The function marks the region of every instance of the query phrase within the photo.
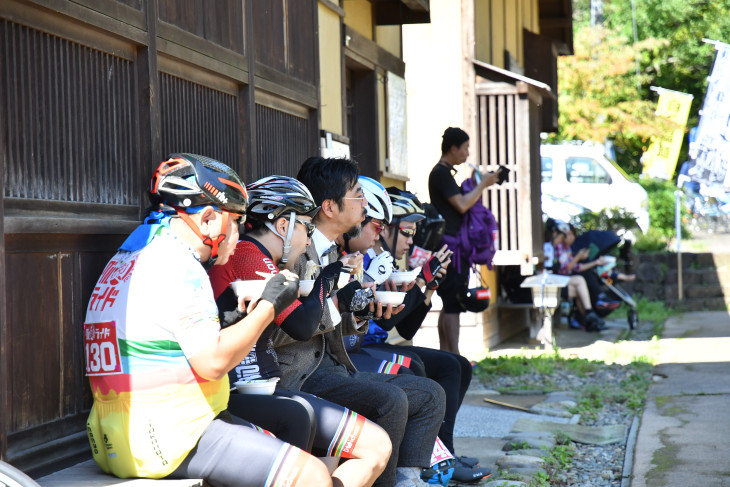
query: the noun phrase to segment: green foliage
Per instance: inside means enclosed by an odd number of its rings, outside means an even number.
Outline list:
[[[666,251],[669,243],[668,239],[658,230],[654,228],[649,228],[648,232],[639,236],[633,246],[633,250],[637,252],[644,253],[659,252]]]
[[[479,362],[474,375],[487,381],[493,377],[506,375],[518,378],[525,375],[538,374],[546,376],[539,386],[541,390],[553,390],[554,388],[548,376],[560,370],[568,370],[580,376],[584,376],[595,372],[603,364],[600,362],[574,358],[564,358],[558,355],[542,355],[534,357],[516,356],[502,356],[494,358],[486,358]],[[517,385],[509,390],[522,389],[529,389],[536,386],[528,381],[523,382],[517,381]],[[500,392],[509,392],[507,389]]]
[[[597,413],[602,409],[604,402],[604,395],[608,392],[605,388],[598,386],[590,385],[581,389],[578,401],[575,407],[570,409],[570,412],[574,414],[580,414],[583,419],[593,420],[597,417]]]
[[[702,105],[707,84],[706,78],[710,73],[715,54],[713,46],[702,41],[705,38],[727,42],[730,37],[730,24],[719,19],[727,19],[730,12],[730,0],[644,0],[635,2],[638,40],[650,38],[662,39],[666,42],[650,56],[645,56],[640,59],[640,70],[650,79],[652,85],[684,92],[695,95],[690,113],[689,127],[697,124],[699,110]],[[614,29],[626,39],[633,39],[631,1],[612,1],[604,3],[605,26]],[[651,96],[647,86],[643,87],[643,97]]]
[[[647,390],[650,383],[650,372],[653,365],[639,362],[636,366],[641,369],[642,373],[633,374],[621,383],[621,387],[616,393],[615,398],[617,402],[625,403],[628,406],[635,412],[642,410],[644,405]]]
[[[586,211],[577,216],[576,222],[574,224],[579,234],[589,230],[608,230],[613,231],[638,229],[636,222],[636,217],[630,212],[624,209],[617,207],[605,209],[597,212]]]
[[[554,138],[561,140],[576,138],[590,138],[602,142],[608,137],[616,142],[616,160],[627,172],[637,174],[641,171],[640,158],[649,143],[649,131],[645,130],[644,123],[654,124],[652,110],[638,112],[634,117],[624,119],[635,123],[623,123],[611,115],[611,100],[616,101],[616,108],[620,109],[619,101],[633,104],[637,107],[647,107],[657,96],[649,87],[655,86],[692,94],[694,98],[689,116],[688,127],[697,125],[715,53],[713,46],[701,40],[705,38],[726,42],[730,39],[730,22],[724,21],[730,14],[730,0],[645,0],[633,2],[626,0],[603,0],[604,23],[602,27],[590,27],[590,0],[573,0],[576,55],[582,56],[574,62],[566,62],[570,56],[561,59],[559,92],[561,130]],[[611,81],[607,95],[584,86],[595,81]],[[570,106],[564,115],[565,106],[582,96],[586,98],[573,110],[583,116],[570,113]],[[632,13],[632,2],[636,8],[637,37],[638,43],[634,44]],[[605,52],[596,42],[596,38],[616,49],[616,57],[611,51]],[[686,159],[687,145],[685,141],[678,163]],[[574,78],[583,78],[583,85],[568,82]],[[588,59],[582,57],[585,51],[591,53]]]
[[[572,444],[559,444],[551,450],[545,460],[549,471],[558,472],[564,472],[572,463],[575,450]]]
[[[527,484],[528,487],[551,487],[550,479],[549,475],[544,472],[537,471],[533,477]]]
[[[602,143],[608,139],[613,140],[617,156],[617,162],[629,173],[639,173],[641,169],[638,157],[652,136],[658,136],[668,129],[667,122],[657,121],[655,114],[655,102],[641,98],[640,87],[650,81],[643,73],[635,74],[634,61],[643,51],[655,51],[662,42],[651,39],[633,45],[616,32],[599,27],[584,27],[576,30],[574,45],[575,55],[560,57],[558,63],[560,112],[559,117],[559,132],[551,137],[550,142],[570,140],[592,140]]]
[[[640,320],[651,322],[653,326],[652,333],[655,338],[661,337],[664,322],[670,317],[681,312],[680,309],[668,307],[664,301],[650,301],[643,297],[641,297],[636,300],[636,310]],[[614,313],[621,314],[625,314],[629,307],[623,303]]]
[[[647,192],[649,196],[649,211],[651,227],[657,230],[663,236],[670,238],[675,235],[675,192],[677,188],[673,182],[654,178],[640,178],[636,180]],[[689,233],[687,229],[683,227],[683,236],[688,237]]]
[[[511,444],[512,450],[520,450],[529,449],[530,447],[529,443],[527,441],[523,441],[521,442],[512,442]]]

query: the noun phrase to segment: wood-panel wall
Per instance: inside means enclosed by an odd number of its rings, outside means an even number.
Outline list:
[[[540,106],[542,97],[533,88],[520,81],[513,84],[498,82],[476,84],[476,97],[478,116],[477,126],[479,137],[476,149],[479,165],[488,171],[495,171],[498,165],[503,165],[511,170],[507,181],[500,185],[487,188],[484,203],[493,213],[498,221],[499,235],[498,249],[502,252],[499,265],[530,265],[532,257],[542,255],[540,192],[540,159],[539,154],[541,118]]]
[[[249,182],[274,172],[295,175],[303,159],[318,152],[318,91],[317,0],[216,0],[77,0],[6,0],[0,4],[0,180],[4,184],[0,199],[0,344],[0,457],[35,476],[90,456],[84,427],[91,399],[83,368],[81,332],[85,308],[94,284],[108,259],[142,217],[148,204],[146,190],[152,170],[171,152],[189,151],[211,156],[231,165]]]
[[[538,0],[474,0],[475,55],[478,60],[500,67],[514,70],[516,66],[506,66],[505,51],[509,53],[520,66],[524,67],[522,34],[523,28],[539,34],[540,5]]]

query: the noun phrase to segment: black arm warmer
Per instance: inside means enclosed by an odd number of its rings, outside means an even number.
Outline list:
[[[219,296],[216,300],[216,304],[218,309],[221,328],[225,328],[236,323],[245,317],[247,313],[238,311],[238,299],[231,287],[227,287]]]
[[[407,316],[396,325],[396,328],[401,337],[407,340],[411,340],[421,326],[431,308],[431,304],[427,305],[426,306],[425,301],[421,301],[419,305]]]
[[[279,327],[294,339],[300,341],[307,341],[314,335],[321,320],[326,305],[326,297],[325,290],[326,281],[319,277],[315,280],[311,293],[306,298],[300,298],[301,304],[284,319]]]

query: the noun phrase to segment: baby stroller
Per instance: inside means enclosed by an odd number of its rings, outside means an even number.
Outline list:
[[[638,315],[636,309],[636,303],[628,292],[623,289],[616,281],[616,257],[607,254],[623,242],[620,236],[611,231],[590,230],[576,237],[572,247],[574,254],[584,248],[589,248],[589,255],[585,262],[593,261],[602,256],[608,263],[590,270],[597,275],[597,280],[600,284],[597,296],[591,296],[591,300],[595,302],[595,312],[601,317],[605,317],[620,306],[622,302],[628,305],[627,319],[630,329],[634,329],[638,321]],[[621,250],[624,260],[628,260],[628,254],[630,250],[630,242],[624,242]],[[593,291],[589,285],[589,290]],[[569,316],[569,321],[573,316]]]

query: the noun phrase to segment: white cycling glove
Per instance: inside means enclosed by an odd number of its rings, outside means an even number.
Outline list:
[[[379,285],[386,281],[391,275],[393,271],[393,258],[389,251],[384,251],[373,258],[370,262],[367,269],[364,271],[364,275],[367,281],[371,281]]]

